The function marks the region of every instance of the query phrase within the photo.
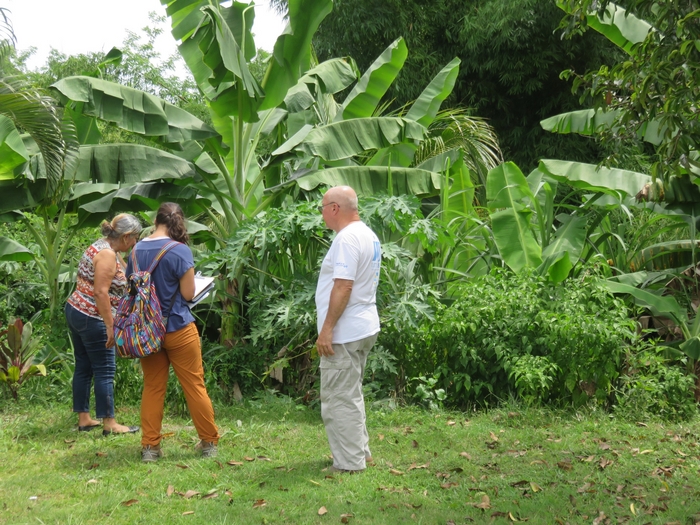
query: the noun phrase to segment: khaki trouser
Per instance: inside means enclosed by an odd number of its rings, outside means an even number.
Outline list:
[[[367,357],[377,338],[376,334],[365,339],[343,344],[332,344],[334,355],[328,357],[322,356],[320,365],[321,373],[321,412],[333,458],[334,467],[345,470],[360,470],[366,468],[366,458],[372,457],[369,447],[369,438],[366,427],[366,420],[362,384]]]
[[[160,444],[165,399],[170,367],[171,364],[184,392],[189,412],[200,439],[209,442],[218,443],[219,436],[214,417],[213,407],[205,387],[199,335],[195,324],[192,323],[180,330],[166,334],[161,351],[141,359],[141,363],[144,375],[144,384],[141,407],[142,446],[155,446]]]

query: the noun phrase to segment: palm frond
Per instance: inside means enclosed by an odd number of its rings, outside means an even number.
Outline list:
[[[47,182],[47,196],[53,196],[63,180],[66,163],[76,162],[71,153],[77,148],[77,140],[70,138],[70,129],[63,125],[60,113],[52,98],[43,95],[27,85],[20,79],[12,77],[0,78],[0,113],[10,118],[18,129],[29,134],[35,142],[42,156]],[[68,133],[68,140],[63,136],[64,127]]]

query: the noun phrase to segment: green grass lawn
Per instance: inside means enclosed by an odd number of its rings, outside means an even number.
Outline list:
[[[331,475],[325,470],[331,463],[319,412],[276,397],[237,406],[216,407],[221,436],[218,458],[205,460],[195,455],[196,432],[189,421],[166,414],[165,457],[155,464],[140,463],[140,434],[104,438],[99,431],[79,433],[69,407],[36,408],[24,402],[16,407],[6,401],[0,414],[0,522],[11,524],[205,524],[341,523],[374,524],[420,523],[433,524],[487,523],[578,524],[684,524],[700,522],[700,418],[685,424],[641,424],[613,419],[602,413],[568,413],[540,410],[496,410],[479,413],[426,412],[413,408],[393,410],[369,408],[368,425],[375,464],[359,475]],[[117,418],[127,424],[138,424],[138,407],[122,409]]]

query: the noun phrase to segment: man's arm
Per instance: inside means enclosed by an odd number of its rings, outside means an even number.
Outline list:
[[[334,355],[332,344],[333,329],[344,311],[350,298],[354,281],[345,279],[340,279],[336,278],[330,295],[329,308],[322,328],[316,343],[318,354],[322,356],[329,356]]]

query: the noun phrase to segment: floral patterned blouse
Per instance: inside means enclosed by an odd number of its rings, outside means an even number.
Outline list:
[[[102,249],[112,249],[105,239],[99,239],[90,246],[84,253],[78,266],[77,281],[77,287],[67,302],[77,310],[91,317],[101,318],[97,308],[94,293],[94,280],[95,272],[93,259]],[[124,270],[117,259],[117,271],[110,285],[109,296],[113,316],[119,301],[126,292],[127,288],[127,281]]]

